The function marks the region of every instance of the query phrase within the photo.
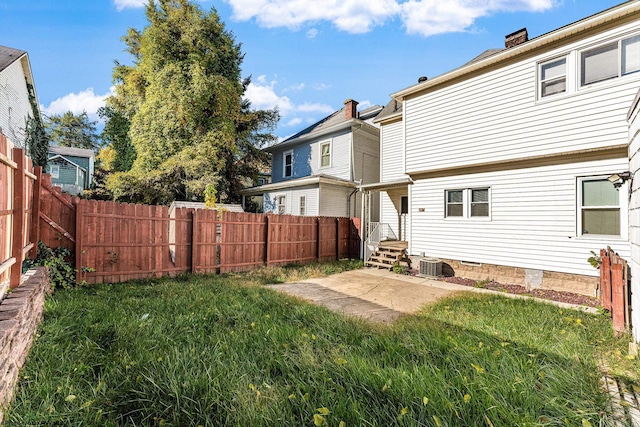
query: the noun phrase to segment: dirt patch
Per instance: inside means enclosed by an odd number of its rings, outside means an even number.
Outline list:
[[[440,280],[452,283],[477,288],[487,289],[497,291],[513,294],[524,295],[548,300],[581,305],[592,307],[598,307],[602,305],[598,298],[562,291],[557,291],[545,289],[536,289],[529,291],[523,286],[510,284],[504,284],[493,281],[480,281],[458,277],[448,277]]]

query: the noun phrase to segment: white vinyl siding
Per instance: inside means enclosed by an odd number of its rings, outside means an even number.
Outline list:
[[[313,185],[296,188],[280,190],[265,193],[263,197],[263,208],[265,213],[278,213],[277,208],[277,196],[285,196],[285,214],[298,215],[300,211],[300,199],[304,196],[306,204],[305,210],[307,216],[317,216],[319,199],[318,187]]]
[[[353,191],[353,188],[339,186],[327,185],[322,184],[320,188],[320,197],[319,216],[338,216],[343,217],[347,216],[347,202],[349,194]],[[352,212],[352,216],[359,216],[360,212],[355,212],[357,215]],[[359,195],[354,196],[359,198]]]
[[[28,116],[32,115],[29,100],[28,90],[26,84],[22,60],[17,60],[0,72],[0,87],[3,91],[0,95],[0,131],[18,148],[24,148],[26,133],[26,120]]]
[[[405,101],[406,153],[406,171],[410,173],[517,159],[614,146],[628,143],[626,113],[640,85],[640,72],[600,85],[594,85],[575,91],[576,82],[570,83],[573,91],[536,101],[537,65],[546,60],[573,52],[567,61],[576,63],[575,52],[604,39],[615,39],[632,30],[637,32],[637,22],[525,59],[423,94],[410,97]]]
[[[388,224],[396,236],[400,235],[399,234],[399,229],[398,225],[399,221],[399,214],[398,210],[394,204],[392,197],[391,198],[387,192],[380,192],[380,203],[381,207],[380,212],[380,222]]]
[[[363,184],[367,184],[379,182],[380,178],[380,143],[379,136],[374,136],[368,133],[358,132],[353,135],[353,175],[352,180],[361,182]]]
[[[380,182],[389,182],[399,180],[407,177],[404,173],[405,165],[403,135],[403,121],[397,121],[389,124],[382,124],[380,133],[381,143],[381,165]]]
[[[627,158],[609,160],[589,161],[574,163],[417,180],[412,187],[410,253],[449,259],[594,276],[598,276],[598,271],[586,263],[592,252],[610,246],[626,259],[629,255],[629,245],[625,236],[580,236],[577,232],[579,197],[576,183],[579,177],[599,175],[604,176],[627,168]],[[443,195],[447,189],[464,188],[469,182],[491,189],[491,221],[475,221],[445,218]]]
[[[311,143],[310,152],[310,158],[306,160],[309,164],[310,170],[308,175],[314,175],[321,174],[349,180],[351,179],[351,132],[350,131],[335,135],[328,140],[324,139],[317,141]],[[330,166],[326,167],[321,167],[321,145],[330,141]]]
[[[630,263],[631,275],[631,307],[640,307],[640,187],[636,184],[630,189],[632,190],[629,198],[629,237],[631,248],[631,258]],[[629,145],[629,170],[635,174],[635,180],[640,179],[640,104],[639,102],[631,112],[628,131]],[[640,310],[634,309],[631,313],[631,322],[633,326],[633,332],[635,340],[640,342]]]

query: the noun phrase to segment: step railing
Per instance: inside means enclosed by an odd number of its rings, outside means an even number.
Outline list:
[[[377,249],[380,242],[388,240],[397,240],[397,237],[389,224],[377,222],[369,222],[368,227],[368,232],[364,247],[364,260],[366,261],[370,260],[371,256]]]

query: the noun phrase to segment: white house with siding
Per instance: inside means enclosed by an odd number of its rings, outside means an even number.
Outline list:
[[[640,1],[630,1],[528,41],[526,28],[506,36],[505,49],[491,49],[459,68],[431,79],[421,78],[419,83],[392,94],[392,101],[376,119],[381,128],[381,182],[360,187],[366,192],[382,192],[380,216],[407,243],[410,256],[441,258],[446,273],[467,277],[565,290],[594,296],[599,274],[587,261],[592,252],[610,246],[622,256],[629,259],[629,180],[617,188],[606,178],[629,169],[627,150],[629,138],[627,113],[640,85]]]
[[[271,182],[263,185],[243,190],[243,197],[249,197],[259,195],[263,196],[263,208],[265,213],[316,216],[361,216],[361,207],[357,193],[357,185],[376,182],[379,178],[379,129],[372,121],[383,107],[375,106],[357,112],[357,101],[347,100],[344,107],[309,127],[281,142],[266,149],[271,155]],[[371,208],[377,217],[378,205],[376,199],[372,199]]]
[[[26,136],[26,120],[32,113],[29,97],[29,84],[32,89],[35,98],[35,88],[29,60],[27,52],[4,46],[0,46],[0,133],[4,134],[17,148],[23,148]]]

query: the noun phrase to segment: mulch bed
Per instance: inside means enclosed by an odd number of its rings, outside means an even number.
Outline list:
[[[448,277],[441,280],[451,283],[472,287],[504,292],[512,294],[524,295],[544,299],[593,307],[597,307],[602,305],[598,298],[568,292],[543,289],[535,289],[528,291],[524,286],[509,284],[503,284],[493,281],[479,281],[458,277]]]

